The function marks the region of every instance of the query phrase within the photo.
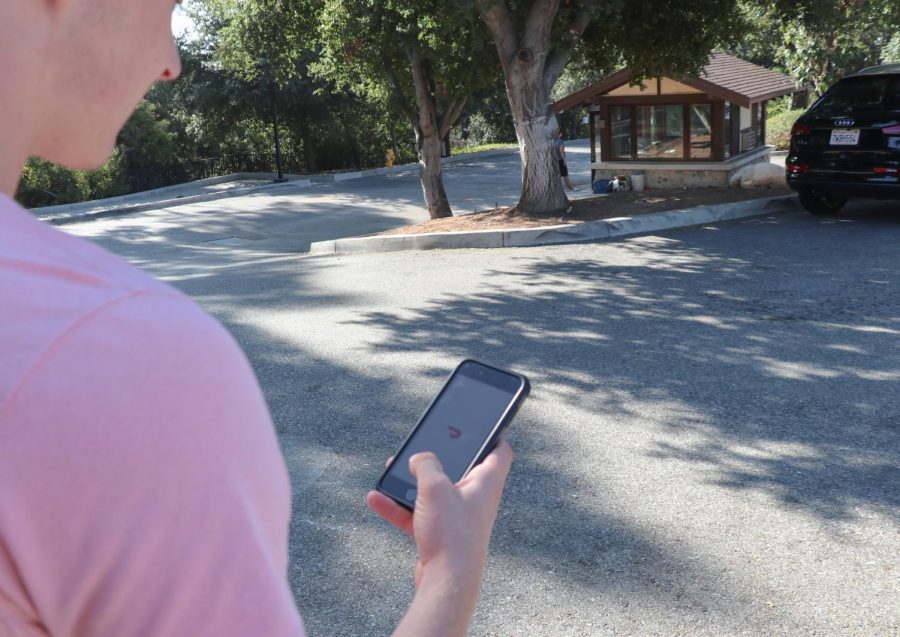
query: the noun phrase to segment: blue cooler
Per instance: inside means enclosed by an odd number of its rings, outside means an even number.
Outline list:
[[[592,182],[592,190],[593,194],[605,194],[611,191],[611,180],[605,179],[597,179]]]

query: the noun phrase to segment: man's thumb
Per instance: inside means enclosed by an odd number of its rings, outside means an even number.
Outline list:
[[[411,472],[416,479],[419,491],[440,482],[450,482],[443,470],[442,465],[436,455],[430,452],[422,452],[411,457],[409,463]]]

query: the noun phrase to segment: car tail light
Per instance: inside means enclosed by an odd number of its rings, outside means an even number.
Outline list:
[[[804,124],[795,123],[791,130],[791,136],[806,136],[811,135],[812,131],[811,127]]]
[[[896,175],[900,174],[900,169],[896,168],[886,167],[874,167],[873,171],[875,175],[883,176],[890,175],[896,176]]]
[[[785,165],[788,172],[802,172],[808,170],[808,165],[802,165],[789,163]]]
[[[886,127],[882,129],[882,133],[886,135],[900,135],[900,125],[896,126]]]

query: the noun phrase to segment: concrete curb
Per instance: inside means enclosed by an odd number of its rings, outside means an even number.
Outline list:
[[[287,186],[304,187],[310,186],[312,182],[308,179],[297,179],[292,181],[270,184],[256,185],[196,195],[187,195],[181,197],[108,207],[100,207],[84,211],[71,211],[67,212],[55,211],[47,214],[44,209],[35,209],[31,211],[41,219],[55,225],[62,225],[108,217],[125,215],[148,210],[163,209],[169,207],[216,200],[246,195]]]
[[[783,195],[761,199],[653,213],[631,217],[619,217],[571,225],[559,225],[509,230],[487,230],[464,232],[431,233],[347,238],[311,243],[309,254],[317,256],[326,255],[340,255],[413,250],[478,248],[522,247],[604,240],[676,228],[700,225],[790,211],[798,209],[796,195]]]

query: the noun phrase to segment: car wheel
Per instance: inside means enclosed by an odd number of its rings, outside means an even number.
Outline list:
[[[846,199],[831,197],[820,195],[810,190],[799,191],[799,198],[802,206],[809,212],[816,215],[833,215],[839,212],[846,202]]]

